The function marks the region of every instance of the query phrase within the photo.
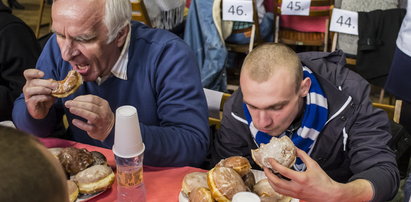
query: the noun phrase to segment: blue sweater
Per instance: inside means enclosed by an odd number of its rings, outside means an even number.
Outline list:
[[[96,82],[84,82],[78,91],[66,98],[58,99],[44,119],[40,120],[33,119],[27,111],[23,94],[16,100],[13,112],[13,120],[17,128],[41,137],[51,136],[56,125],[61,122],[63,114],[67,115],[69,125],[68,129],[75,141],[111,149],[114,141],[114,128],[104,142],[89,137],[86,132],[71,124],[73,118],[82,119],[70,113],[63,105],[67,100],[71,100],[80,95],[92,94],[100,97],[108,101],[113,112],[119,107],[125,105],[131,105],[137,108],[143,140],[145,145],[144,164],[158,166],[183,166],[187,165],[196,166],[200,165],[206,157],[209,141],[208,114],[206,101],[201,83],[199,69],[195,61],[195,57],[186,44],[176,36],[164,30],[152,29],[138,22],[132,22],[132,26],[127,73],[128,80],[122,80],[112,76],[99,86]],[[45,72],[45,79],[62,80],[72,68],[69,63],[62,59],[54,34],[46,45],[37,63],[37,68]]]

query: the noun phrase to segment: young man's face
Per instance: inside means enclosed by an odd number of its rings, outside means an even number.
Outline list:
[[[247,106],[252,118],[254,126],[260,131],[264,132],[272,136],[278,136],[287,129],[298,115],[303,105],[303,99],[307,94],[309,87],[306,89],[310,81],[304,79],[301,85],[300,90],[296,91],[295,85],[296,85],[294,78],[289,71],[279,70],[268,80],[263,82],[257,82],[253,80],[246,74],[242,74],[240,78],[240,84],[243,95],[243,99]]]
[[[108,31],[103,22],[104,14],[104,1],[95,0],[89,1],[84,1],[80,0],[74,1],[65,1],[61,0],[53,3],[52,12],[52,29],[57,35],[57,40],[61,53],[63,59],[71,64],[72,67],[80,73],[85,81],[94,81],[100,76],[104,76],[109,74],[111,69],[119,57],[121,51],[120,47],[124,44],[119,44],[117,39],[107,45],[107,35]]]

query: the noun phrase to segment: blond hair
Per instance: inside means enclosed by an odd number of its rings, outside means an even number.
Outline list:
[[[292,74],[294,74],[295,78],[296,90],[298,90],[303,77],[301,61],[295,52],[290,48],[285,45],[276,43],[267,43],[259,46],[249,53],[245,59],[242,67],[241,74],[246,74],[253,80],[259,82],[263,82],[268,80],[275,72],[281,68],[288,70]]]

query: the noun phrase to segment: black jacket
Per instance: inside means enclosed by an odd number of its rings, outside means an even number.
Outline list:
[[[28,68],[34,68],[38,57],[40,53],[40,47],[32,30],[20,19],[10,13],[8,9],[0,9],[0,121],[7,120],[11,120],[11,116],[14,100],[21,94],[25,79],[23,75],[23,71]]]
[[[342,51],[332,53],[316,52],[303,53],[299,55],[302,62],[314,72],[324,91],[328,100],[329,118],[328,122],[320,134],[310,156],[319,163],[319,164],[330,177],[338,182],[345,183],[359,178],[368,180],[373,184],[375,192],[374,201],[381,201],[388,200],[396,194],[399,182],[399,175],[394,154],[387,144],[391,138],[388,118],[385,112],[380,109],[373,108],[369,96],[369,83],[357,74],[344,67],[345,61]],[[254,169],[258,167],[252,159],[250,150],[257,148],[252,136],[245,118],[242,106],[242,94],[240,90],[234,93],[224,106],[224,113],[220,132],[215,136],[211,150],[212,166],[221,159],[236,155],[248,157]],[[343,145],[343,130],[348,135],[347,144]]]

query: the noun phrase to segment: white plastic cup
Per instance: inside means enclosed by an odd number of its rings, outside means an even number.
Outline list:
[[[235,194],[232,199],[232,202],[261,202],[261,200],[257,194],[250,192],[239,192]]]
[[[139,122],[137,111],[135,107],[128,105],[119,107],[116,111],[115,134],[114,141],[113,152],[116,156],[124,158],[132,158],[138,156],[144,152],[145,148],[142,140]]]

